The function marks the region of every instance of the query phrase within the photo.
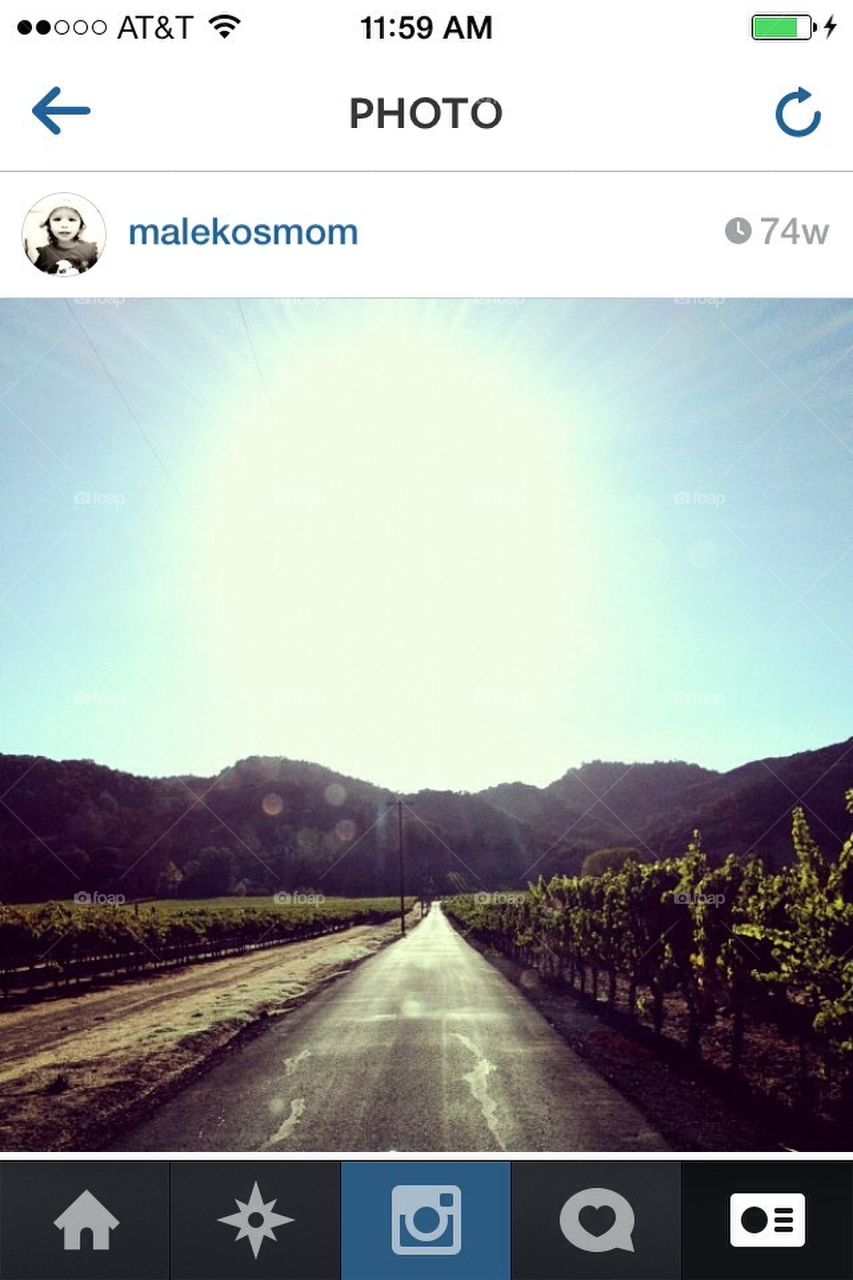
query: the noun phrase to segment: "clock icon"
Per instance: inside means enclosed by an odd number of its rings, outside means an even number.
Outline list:
[[[739,217],[730,220],[726,225],[725,230],[726,237],[731,243],[739,245],[745,243],[751,238],[752,232],[752,228],[750,222],[744,218]]]

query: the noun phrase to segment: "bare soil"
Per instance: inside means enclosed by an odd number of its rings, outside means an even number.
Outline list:
[[[398,921],[357,927],[341,933],[117,984],[0,1013],[0,1149],[10,1151],[105,1150],[130,1117],[138,1119],[195,1076],[211,1058],[273,1017],[281,1017],[399,935]]]

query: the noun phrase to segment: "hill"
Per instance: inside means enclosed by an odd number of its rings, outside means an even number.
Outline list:
[[[257,756],[240,761],[214,777],[142,778],[93,763],[0,755],[0,901],[67,899],[76,891],[122,893],[128,898],[159,896],[207,897],[233,893],[263,894],[282,888],[361,896],[392,894],[399,886],[395,820],[388,790],[308,762]],[[788,858],[791,809],[802,802],[819,842],[836,847],[848,833],[843,794],[853,785],[853,740],[784,758],[760,760],[723,773],[680,762],[634,764],[592,761],[542,788],[515,782],[471,794],[429,790],[404,798],[407,891],[523,887],[529,877],[579,870],[586,855],[601,848],[630,845],[650,856],[680,853],[698,825],[713,856],[759,851],[772,866]]]
[[[853,738],[839,744],[786,757],[758,760],[722,773],[681,762],[640,764],[594,762],[577,768],[543,789],[514,784],[500,786],[483,793],[496,806],[528,823],[553,848],[536,869],[547,875],[560,871],[577,872],[585,854],[609,845],[631,845],[660,857],[681,854],[696,828],[701,831],[706,848],[716,854],[758,852],[774,867],[787,860],[790,852],[790,817],[793,807],[803,805],[818,842],[839,846],[850,832],[844,797],[853,782]]]

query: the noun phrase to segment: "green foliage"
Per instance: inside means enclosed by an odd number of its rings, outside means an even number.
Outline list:
[[[488,901],[479,896],[459,896],[446,902],[446,911],[474,935],[537,966],[543,973],[565,977],[585,988],[588,973],[596,996],[601,972],[607,975],[610,1001],[615,1003],[618,977],[628,982],[630,1012],[638,1010],[640,987],[651,993],[656,1030],[661,1031],[666,993],[678,991],[687,1007],[689,1048],[700,1053],[703,1033],[725,1018],[731,1026],[731,1066],[740,1068],[745,1023],[750,1020],[800,1044],[802,1087],[815,1072],[822,1081],[836,1082],[848,1097],[853,1077],[853,835],[832,860],[816,844],[802,809],[793,813],[793,862],[778,872],[767,869],[759,858],[730,856],[720,865],[711,865],[697,833],[683,856],[650,864],[630,860],[594,875],[539,880],[521,900]],[[847,806],[853,814],[853,791],[847,793]]]
[[[112,906],[50,903],[33,907],[0,907],[0,991],[27,990],[53,982],[134,972],[306,939],[357,925],[379,923],[394,917],[399,912],[399,899],[327,899],[314,902],[278,903],[270,897],[259,899],[238,898],[202,903],[155,903]],[[410,909],[415,899],[406,899]]]
[[[582,865],[581,876],[598,876],[609,870],[619,870],[629,861],[644,861],[640,850],[632,846],[619,846],[610,848],[600,849],[588,855]]]

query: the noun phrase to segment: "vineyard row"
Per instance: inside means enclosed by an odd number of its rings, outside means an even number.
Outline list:
[[[156,903],[142,906],[82,906],[51,903],[31,909],[0,906],[0,991],[5,996],[94,979],[134,974],[313,938],[359,925],[382,923],[399,913],[399,899],[329,899],[316,904],[250,908],[219,906],[164,909]]]
[[[742,1070],[747,1031],[786,1044],[797,1067],[797,1103],[811,1110],[829,1100],[843,1111],[853,1099],[853,836],[830,858],[815,843],[802,809],[793,814],[793,862],[777,871],[767,869],[760,858],[731,856],[715,864],[703,850],[698,832],[684,856],[651,863],[630,862],[597,876],[558,876],[531,886],[526,894],[461,895],[446,902],[446,912],[477,939],[596,1001],[646,1023],[660,1037],[676,1004],[687,1027],[682,1039],[690,1053],[700,1058],[709,1039],[727,1044],[727,1069],[736,1077]],[[852,790],[846,800],[853,814]]]

